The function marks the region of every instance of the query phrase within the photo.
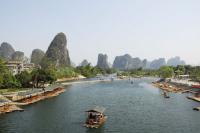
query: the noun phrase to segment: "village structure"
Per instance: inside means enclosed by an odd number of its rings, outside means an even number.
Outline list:
[[[26,70],[26,71],[30,72],[35,68],[39,67],[41,66],[37,66],[33,63],[25,63],[22,61],[8,61],[7,60],[6,65],[8,68],[13,74],[14,75],[20,74],[21,72]]]

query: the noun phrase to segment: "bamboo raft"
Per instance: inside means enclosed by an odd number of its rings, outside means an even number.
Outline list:
[[[88,113],[88,117],[84,125],[85,127],[90,128],[98,128],[102,125],[104,124],[108,117],[107,116],[103,114],[105,110],[105,108],[97,106],[95,107],[94,108],[87,111],[86,112]]]

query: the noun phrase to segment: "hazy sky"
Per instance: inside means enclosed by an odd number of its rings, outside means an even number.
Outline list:
[[[0,42],[9,42],[17,50],[24,51],[27,56],[30,56],[32,49],[39,48],[45,51],[55,35],[60,32],[64,32],[67,36],[68,40],[68,47],[72,61],[78,64],[85,58],[89,61],[96,64],[98,53],[107,53],[109,60],[112,63],[116,55],[121,55],[128,53],[134,57],[146,58],[150,60],[161,57],[167,58],[179,55],[183,59],[192,64],[200,64],[200,0],[0,0]]]

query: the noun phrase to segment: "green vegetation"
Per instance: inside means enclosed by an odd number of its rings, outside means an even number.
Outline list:
[[[128,71],[121,71],[117,72],[117,75],[120,76],[130,76],[134,77],[141,76],[158,76],[159,75],[158,70],[148,70],[140,68],[139,68],[137,69],[136,69]]]
[[[118,72],[118,76],[134,76],[132,77],[137,76],[156,76],[164,78],[178,77],[180,75],[189,75],[191,79],[195,81],[199,81],[200,83],[200,66],[192,66],[188,65],[182,66],[184,65],[179,65],[175,67],[171,66],[164,66],[157,70],[144,70],[141,68],[133,70],[127,71]]]
[[[5,65],[4,61],[1,59],[0,60],[0,88],[16,88],[21,87],[21,85],[19,81],[15,78]]]
[[[40,87],[45,87],[43,86],[47,83],[51,84],[57,80],[56,74],[56,70],[52,68],[48,68],[46,69],[36,69],[31,72],[32,79],[31,77],[31,79],[33,87],[39,88]]]
[[[190,74],[190,76],[192,79],[200,82],[200,66],[195,66],[197,67],[188,67],[190,68],[185,70],[189,73],[187,74]]]
[[[163,78],[170,78],[174,75],[174,71],[172,67],[168,66],[163,66],[158,70],[159,72],[159,76]]]
[[[5,65],[6,64],[2,61],[4,60],[0,60],[0,87],[1,89],[14,88],[33,88],[31,87],[37,88],[44,87],[45,84],[51,84],[55,82],[58,78],[65,78],[78,77],[78,75],[82,75],[88,78],[94,77],[98,74],[108,74],[116,72],[116,70],[114,69],[107,69],[105,70],[98,67],[94,67],[90,65],[90,64],[86,66],[73,68],[71,67],[65,67],[55,68],[55,66],[50,65],[42,68],[40,69],[35,69],[31,72],[24,71],[14,76],[12,74]]]
[[[18,74],[15,76],[17,80],[21,83],[21,86],[26,88],[27,86],[27,88],[32,86],[31,85],[30,83],[32,78],[31,75],[31,74],[26,71],[24,71],[22,72],[19,74]]]
[[[66,67],[64,68],[60,68],[56,70],[56,74],[57,78],[64,78],[77,77],[78,75],[79,74],[75,72],[75,68],[70,67]]]
[[[44,86],[44,84],[48,83],[52,84],[51,83],[55,82],[57,78],[56,74],[56,70],[52,68],[40,69],[36,69],[31,72],[32,73],[25,71],[21,72],[21,73],[14,76],[8,69],[5,64],[3,60],[1,58],[0,61],[0,88],[3,89],[14,88],[12,89],[20,88],[39,87]]]
[[[98,74],[105,74],[106,72],[106,71],[98,67],[93,67],[89,64],[85,66],[82,66],[76,67],[75,72],[84,76],[88,78],[94,77]]]

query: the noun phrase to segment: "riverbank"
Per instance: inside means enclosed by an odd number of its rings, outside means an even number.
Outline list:
[[[165,91],[170,92],[176,93],[181,92],[189,91],[191,89],[189,87],[182,85],[169,82],[154,82],[153,85],[154,86]]]
[[[113,79],[109,78],[101,79],[96,79],[80,80],[84,78],[83,77],[81,78],[79,77],[78,79],[70,78],[66,78],[61,80],[57,80],[61,82],[61,86],[52,86],[42,89],[24,89],[21,91],[17,91],[9,92],[5,93],[4,97],[6,97],[7,101],[7,102],[10,101],[6,105],[4,100],[4,105],[0,106],[1,111],[0,115],[1,113],[5,113],[17,111],[21,111],[24,109],[20,108],[20,107],[32,104],[40,101],[46,99],[51,98],[57,96],[62,93],[66,91],[65,90],[62,86],[63,85],[69,85],[85,83],[89,83],[106,82],[111,82],[115,80],[122,80],[124,79],[117,78]],[[63,82],[64,81],[66,82]],[[3,102],[2,103],[3,105]]]
[[[195,93],[195,92],[192,88],[193,85],[199,85],[199,83],[198,82],[190,81],[190,79],[175,79],[174,78],[165,80],[162,79],[155,82],[153,82],[153,84],[154,86],[166,91],[171,92],[176,92],[174,93],[180,92],[184,93],[186,92]]]
[[[59,95],[59,94],[64,92],[65,90],[65,89],[60,87],[58,88],[57,88],[52,91],[50,91],[44,92],[38,95],[27,97],[29,98],[25,98],[19,101],[18,100],[18,105],[27,105],[32,104],[45,99],[54,97]]]
[[[0,106],[0,114],[9,113],[16,111],[22,111],[24,110],[19,107],[15,105],[8,105],[10,104],[6,105]]]
[[[0,114],[13,112],[16,111],[21,111],[24,110],[20,107],[22,106],[29,105],[40,101],[46,99],[51,98],[57,96],[65,91],[64,87],[63,87],[59,85],[55,85],[42,89],[32,89],[25,91],[18,92],[9,94],[10,95],[1,95],[0,98]]]
[[[24,110],[19,107],[13,104],[13,102],[2,95],[0,95],[0,114],[13,112],[16,111],[21,111]]]
[[[75,81],[83,79],[85,79],[87,78],[81,75],[80,75],[76,77],[65,78],[61,78],[57,79],[56,83],[57,82],[64,82]]]
[[[184,80],[172,79],[168,81],[166,82],[167,81],[158,82],[160,81],[154,82],[153,81],[153,86],[155,86],[155,87],[163,90],[163,91],[176,93],[180,92],[181,93],[190,93],[190,96],[187,96],[187,99],[194,100],[192,101],[200,102],[200,93],[198,89],[195,89],[191,87],[194,85],[199,85],[199,83],[190,81],[188,80]],[[200,107],[196,107],[194,108],[193,109],[193,110],[200,111]]]

